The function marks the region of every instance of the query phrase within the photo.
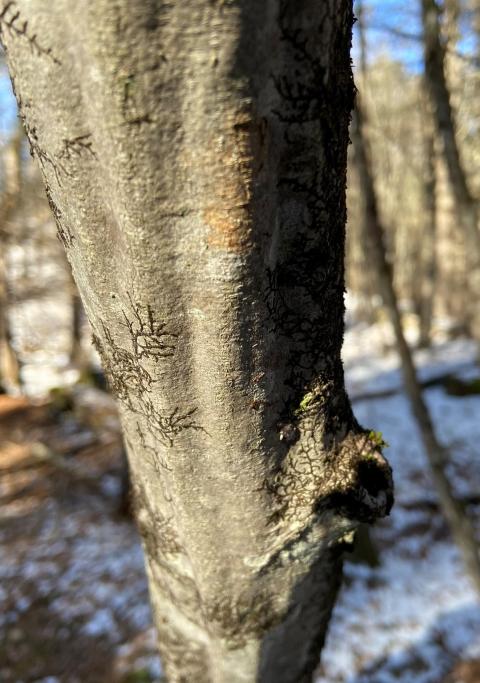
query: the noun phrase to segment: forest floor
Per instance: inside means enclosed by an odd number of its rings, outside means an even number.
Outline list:
[[[156,652],[141,548],[135,527],[120,505],[123,465],[116,416],[109,398],[97,389],[84,389],[71,407],[60,391],[46,398],[0,397],[0,683],[149,683],[161,681],[161,666]],[[390,445],[386,453],[394,469],[397,502],[390,517],[375,526],[370,536],[379,553],[379,563],[360,561],[355,554],[346,560],[345,583],[335,610],[317,683],[478,683],[480,679],[480,604],[464,573],[458,555],[439,512],[426,461],[402,386],[396,356],[384,325],[354,325],[347,331],[344,355],[347,382],[359,423],[381,432]],[[432,349],[417,352],[416,358],[422,379],[426,382],[425,394],[443,442],[451,448],[450,474],[459,495],[471,502],[470,513],[480,523],[480,395],[468,389],[475,388],[479,373],[473,344],[464,340],[446,341],[439,336]],[[29,377],[41,376],[40,368],[29,368]],[[50,385],[43,373],[41,393]],[[50,384],[58,382],[59,372]]]

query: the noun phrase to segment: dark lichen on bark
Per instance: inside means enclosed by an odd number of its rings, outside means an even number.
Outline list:
[[[129,313],[123,308],[120,325],[127,330],[127,337],[130,348],[126,348],[118,343],[111,330],[105,323],[101,323],[102,333],[94,332],[92,337],[93,343],[99,354],[112,392],[126,410],[142,419],[142,428],[137,420],[136,430],[141,446],[153,459],[154,467],[162,466],[168,470],[167,460],[158,454],[159,445],[173,447],[176,436],[185,430],[206,431],[195,420],[196,407],[161,409],[154,397],[153,391],[161,380],[156,370],[158,363],[167,361],[174,357],[177,334],[169,331],[166,323],[155,319],[151,305],[147,303],[143,308],[134,302],[131,296],[127,293],[126,298],[131,309]]]
[[[55,64],[60,66],[62,63],[54,53],[53,49],[44,45],[39,39],[36,33],[30,29],[28,19],[25,19],[22,13],[18,7],[18,3],[12,0],[4,4],[0,13],[0,39],[3,33],[9,33],[13,38],[26,40],[33,54],[51,59]]]

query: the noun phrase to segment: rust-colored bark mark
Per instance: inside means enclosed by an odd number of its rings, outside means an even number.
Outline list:
[[[212,152],[215,156],[212,166],[216,171],[212,179],[210,201],[203,211],[203,218],[209,229],[207,240],[210,247],[236,253],[243,253],[249,249],[252,224],[251,189],[254,171],[255,147],[253,131],[255,127],[248,112],[225,117],[229,124],[228,130],[209,151],[208,157]]]
[[[248,211],[246,207],[235,207],[228,209],[224,209],[220,207],[212,207],[204,210],[203,217],[209,228],[209,233],[207,238],[208,246],[237,253],[241,253],[248,249],[250,229]]]

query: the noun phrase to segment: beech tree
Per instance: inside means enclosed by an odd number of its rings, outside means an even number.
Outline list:
[[[342,548],[359,521],[370,521],[389,512],[392,501],[391,470],[381,454],[381,439],[356,423],[344,387],[342,363],[346,159],[353,88],[350,61],[352,13],[351,0],[190,1],[22,0],[0,3],[0,27],[15,93],[32,152],[40,164],[49,201],[94,333],[94,340],[119,405],[133,482],[137,522],[143,537],[154,617],[168,681],[210,683],[311,681],[340,580]]]

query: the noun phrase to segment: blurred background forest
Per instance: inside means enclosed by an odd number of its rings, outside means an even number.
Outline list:
[[[347,385],[359,421],[377,431],[379,441],[386,442],[396,481],[396,505],[391,516],[369,532],[362,528],[346,564],[346,579],[333,619],[317,683],[480,683],[480,457],[480,121],[480,0],[414,0],[357,0],[353,54],[354,72],[359,97],[352,123],[348,189],[346,333],[344,359]],[[156,653],[140,544],[129,510],[128,479],[116,412],[91,343],[90,332],[42,186],[41,177],[24,138],[3,59],[0,68],[0,589],[0,682],[5,683],[144,683],[161,681],[161,666]]]

